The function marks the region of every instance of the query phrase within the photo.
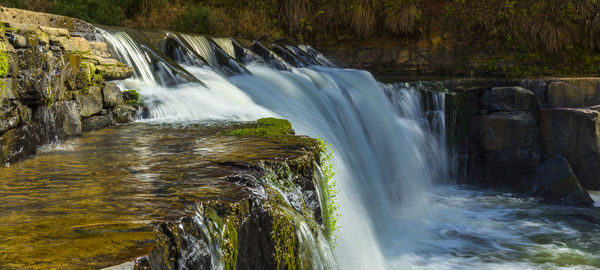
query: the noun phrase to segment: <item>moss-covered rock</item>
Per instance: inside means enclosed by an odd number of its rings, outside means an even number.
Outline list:
[[[256,136],[269,137],[277,137],[294,134],[291,124],[287,120],[283,119],[271,118],[264,118],[256,120],[257,124],[255,126],[233,129],[228,131],[222,132],[222,135],[236,136],[239,137],[252,137]]]

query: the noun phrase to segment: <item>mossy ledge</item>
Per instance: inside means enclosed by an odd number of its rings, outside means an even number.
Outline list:
[[[311,239],[328,243],[329,237],[323,224],[320,196],[323,179],[318,172],[321,162],[321,145],[316,139],[291,135],[287,134],[286,145],[296,148],[287,154],[265,160],[245,161],[218,161],[231,167],[233,173],[224,179],[231,187],[233,192],[244,196],[233,198],[223,197],[194,202],[189,209],[189,214],[175,221],[165,222],[157,226],[158,234],[156,244],[148,256],[138,258],[133,269],[212,269],[216,267],[226,269],[313,269],[318,264],[327,268],[334,268],[334,262],[325,260],[332,257],[332,247],[314,253],[315,248],[309,248]],[[291,127],[286,120],[273,122],[285,123]],[[296,139],[298,143],[290,143],[291,139]]]
[[[257,120],[255,124],[254,123],[249,126],[245,126],[240,128],[236,128],[222,132],[221,135],[227,136],[248,137],[280,137],[290,135],[294,135],[294,131],[289,121],[284,119],[272,118],[262,118]]]

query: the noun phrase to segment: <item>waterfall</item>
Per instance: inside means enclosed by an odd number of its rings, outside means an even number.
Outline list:
[[[323,139],[332,144],[341,216],[338,243],[335,254],[340,269],[396,269],[398,258],[411,253],[411,243],[402,243],[406,236],[401,227],[403,222],[426,214],[430,207],[430,189],[433,184],[445,180],[447,173],[443,93],[425,93],[404,85],[385,85],[378,82],[366,71],[334,68],[329,61],[309,46],[278,48],[289,55],[277,56],[278,68],[267,59],[245,64],[247,72],[228,77],[217,71],[218,66],[213,46],[206,37],[182,35],[193,48],[209,62],[210,66],[183,66],[186,70],[204,84],[190,83],[168,87],[156,82],[151,74],[162,71],[152,70],[144,54],[127,34],[103,32],[104,38],[117,53],[120,59],[136,69],[135,78],[122,82],[122,88],[137,88],[148,105],[152,121],[254,120],[261,117],[270,116],[286,118],[292,123],[297,133]],[[231,41],[216,39],[215,43],[232,57]],[[319,65],[306,65],[306,56]],[[284,63],[289,58],[303,63]],[[294,55],[294,50],[303,51],[302,55]],[[425,234],[418,237],[429,237]]]

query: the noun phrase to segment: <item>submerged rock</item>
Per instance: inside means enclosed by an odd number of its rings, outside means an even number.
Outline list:
[[[531,193],[535,196],[543,198],[545,202],[571,206],[576,206],[591,207],[594,202],[586,190],[582,187],[566,159],[559,155],[557,155],[545,161],[536,168],[535,175],[534,186]]]

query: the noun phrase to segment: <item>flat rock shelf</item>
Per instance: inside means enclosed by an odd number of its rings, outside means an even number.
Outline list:
[[[314,140],[298,136],[271,138],[260,137],[242,138],[218,135],[219,131],[230,126],[216,125],[188,125],[137,123],[86,133],[80,138],[43,147],[36,156],[0,169],[0,237],[0,269],[85,269],[106,267],[123,263],[148,254],[155,244],[157,224],[176,220],[189,214],[195,203],[207,200],[237,201],[247,197],[251,192],[248,188],[227,179],[230,174],[253,171],[257,163],[297,158],[307,154],[307,143]]]

